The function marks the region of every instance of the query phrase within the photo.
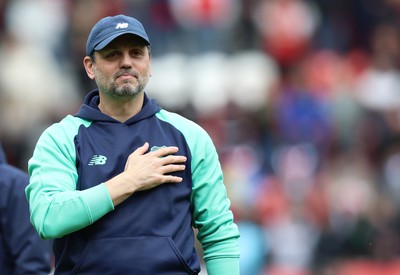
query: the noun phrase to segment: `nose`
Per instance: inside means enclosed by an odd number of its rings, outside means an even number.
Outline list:
[[[124,52],[121,56],[121,68],[131,68],[132,66],[132,59],[129,53],[128,52]]]

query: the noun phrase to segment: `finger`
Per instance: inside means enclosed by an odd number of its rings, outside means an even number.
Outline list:
[[[164,165],[171,164],[179,163],[183,163],[186,162],[187,159],[186,156],[182,156],[170,155],[161,159],[161,163]]]
[[[179,183],[183,181],[183,178],[181,177],[174,176],[170,175],[166,175],[164,178],[164,183],[168,182],[169,183]]]
[[[175,146],[170,146],[162,148],[161,148],[154,151],[148,154],[151,154],[158,157],[163,157],[169,155],[176,154],[174,153],[178,152],[179,148]]]
[[[168,174],[170,173],[184,171],[186,168],[186,166],[182,164],[181,165],[173,164],[169,164],[171,165],[167,165],[163,166],[161,170],[162,174]]]
[[[145,142],[142,146],[138,147],[132,154],[133,155],[143,155],[148,151],[149,147],[149,143],[147,142]]]

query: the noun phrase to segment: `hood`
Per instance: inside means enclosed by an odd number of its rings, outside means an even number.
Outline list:
[[[96,89],[87,94],[83,104],[78,112],[75,116],[90,121],[105,122],[120,123],[120,122],[109,116],[101,112],[98,107],[99,101],[99,91]],[[142,110],[136,115],[127,120],[124,124],[132,124],[152,116],[160,110],[161,108],[154,99],[149,99],[145,93],[144,96],[144,100]]]
[[[4,151],[1,144],[0,145],[0,164],[5,163],[6,163],[6,159]]]

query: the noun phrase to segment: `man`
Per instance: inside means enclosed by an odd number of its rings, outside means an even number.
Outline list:
[[[86,56],[83,61],[88,77],[96,82],[98,89],[90,92],[76,115],[67,117],[50,127],[41,135],[29,163],[30,183],[26,190],[31,210],[31,221],[43,239],[55,239],[53,248],[56,262],[55,274],[119,274],[160,275],[199,274],[200,267],[194,246],[194,228],[198,229],[197,237],[202,245],[207,270],[210,275],[239,275],[238,229],[234,222],[223,181],[223,177],[215,148],[210,138],[204,130],[194,123],[176,114],[164,110],[145,94],[144,89],[150,77],[150,44],[149,39],[141,23],[135,19],[124,15],[104,18],[95,24],[89,35],[86,47]]]
[[[24,191],[29,182],[29,178],[27,173],[6,163],[6,158],[0,143],[0,273],[9,275],[30,274],[49,274],[51,271],[51,242],[40,239],[29,220],[29,210]]]

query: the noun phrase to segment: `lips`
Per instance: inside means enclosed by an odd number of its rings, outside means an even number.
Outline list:
[[[117,79],[122,79],[123,80],[130,79],[136,76],[129,74],[124,74],[119,76],[118,75]]]
[[[137,72],[131,71],[121,71],[117,73],[116,72],[115,79],[121,78],[122,79],[128,79],[133,77],[138,78],[139,78],[139,74]]]

